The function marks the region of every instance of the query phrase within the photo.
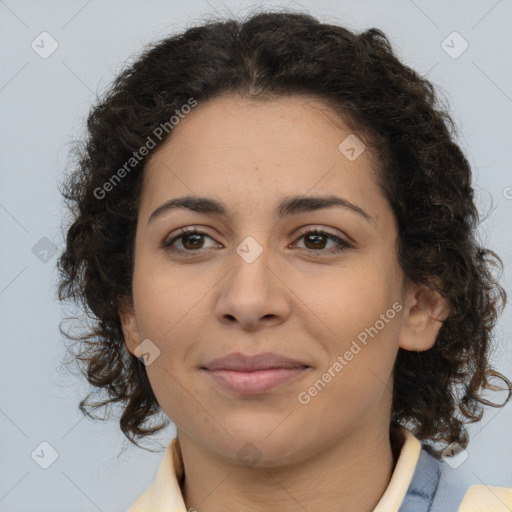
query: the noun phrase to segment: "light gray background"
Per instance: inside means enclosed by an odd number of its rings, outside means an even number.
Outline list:
[[[0,333],[2,344],[0,402],[1,456],[0,511],[97,511],[110,512],[126,510],[153,480],[163,453],[144,452],[126,442],[115,418],[106,424],[81,418],[76,406],[87,388],[83,382],[57,369],[64,352],[58,325],[64,313],[54,299],[55,263],[52,247],[62,250],[62,202],[56,185],[68,162],[69,141],[82,133],[83,122],[97,91],[101,93],[127,60],[145,44],[179,30],[215,11],[242,15],[260,4],[210,1],[30,1],[0,0],[0,60],[1,149],[0,223],[2,236],[2,264],[0,270]],[[438,0],[308,1],[300,3],[272,3],[265,6],[303,8],[325,21],[340,23],[357,30],[374,26],[382,29],[391,39],[403,60],[442,88],[461,133],[460,142],[472,164],[479,205],[484,210],[494,207],[480,227],[483,239],[500,254],[506,267],[502,282],[511,296],[511,279],[506,273],[512,262],[510,220],[512,213],[512,131],[511,0],[454,1]],[[489,409],[481,423],[472,427],[467,461],[457,469],[457,474],[468,476],[473,483],[512,486],[512,405],[500,410]],[[508,305],[496,332],[502,346],[495,356],[498,369],[512,378],[511,313]],[[30,46],[43,30],[49,32],[60,47],[44,60]],[[455,30],[470,44],[467,50],[456,59],[448,55],[440,44]],[[59,458],[47,469],[42,469],[30,455],[44,441],[56,450]],[[159,437],[162,448],[175,434],[171,427]]]

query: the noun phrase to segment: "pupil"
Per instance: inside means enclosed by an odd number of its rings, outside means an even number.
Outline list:
[[[317,241],[312,244],[316,247],[318,247],[318,243],[320,240],[320,245],[322,245],[322,240],[324,237],[324,235],[316,234],[311,234],[313,235],[308,235],[308,237],[306,237],[306,240],[314,238]]]
[[[190,248],[195,249],[199,248],[194,245],[200,244],[202,235],[194,234],[190,234],[192,235],[188,235],[185,237],[185,241],[192,239],[195,237],[196,237],[196,242],[192,242],[192,245],[195,246]],[[185,247],[189,247],[187,243],[184,243]]]

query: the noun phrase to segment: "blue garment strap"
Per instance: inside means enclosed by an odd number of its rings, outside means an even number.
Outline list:
[[[398,512],[457,512],[465,494],[470,486],[467,477],[442,463],[422,448],[410,485]]]
[[[418,460],[414,474],[407,492],[400,508],[398,512],[434,512],[432,508],[439,484],[442,472],[442,465],[424,449],[422,449]]]

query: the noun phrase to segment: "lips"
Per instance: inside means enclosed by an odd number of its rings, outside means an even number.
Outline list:
[[[265,393],[297,378],[306,372],[311,367],[303,362],[275,354],[265,353],[252,356],[245,356],[239,353],[234,353],[211,362],[200,368],[208,373],[214,382],[224,389],[236,394],[253,395]]]
[[[213,371],[218,370],[245,371],[244,372],[263,370],[284,368],[288,369],[299,368],[305,368],[309,366],[306,363],[273,353],[264,353],[253,355],[244,355],[240,353],[233,353],[224,357],[216,359],[206,364],[203,368]]]

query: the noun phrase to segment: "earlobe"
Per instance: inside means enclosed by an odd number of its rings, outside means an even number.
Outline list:
[[[134,308],[130,298],[128,297],[123,297],[118,299],[118,311],[122,327],[125,343],[129,351],[132,355],[136,355],[135,350],[139,343],[139,335],[138,326],[136,320]]]
[[[449,302],[437,292],[423,284],[413,284],[408,294],[404,311],[402,324],[399,336],[399,347],[405,350],[416,351],[424,351],[430,349],[435,343],[438,334],[444,320],[448,317],[450,310]]]

